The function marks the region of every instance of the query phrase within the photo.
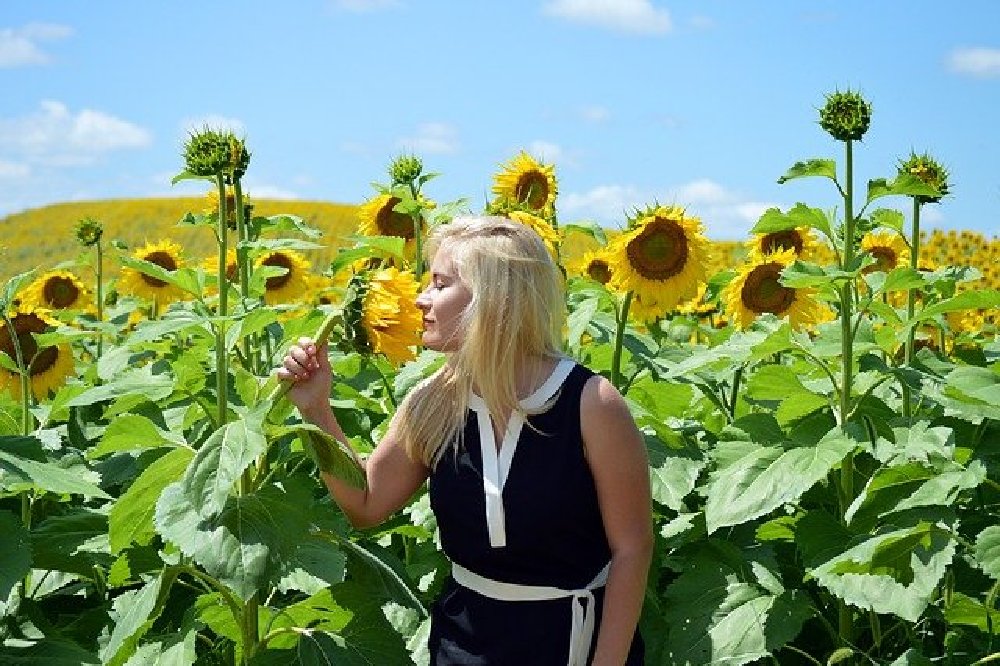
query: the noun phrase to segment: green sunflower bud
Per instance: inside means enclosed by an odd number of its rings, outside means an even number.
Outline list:
[[[348,352],[371,353],[371,344],[364,327],[364,304],[368,288],[368,282],[366,273],[358,273],[353,275],[348,285],[344,299],[343,310],[344,326],[345,330],[341,345],[342,351]]]
[[[422,161],[416,155],[401,155],[393,160],[389,168],[392,185],[404,185],[413,183],[420,177],[423,167]]]
[[[248,167],[250,156],[244,141],[229,131],[212,130],[207,127],[197,132],[193,132],[184,146],[184,155],[187,171],[195,175],[205,177],[213,177],[223,174],[229,179],[242,177]]]
[[[948,170],[926,153],[918,155],[912,152],[908,159],[900,160],[898,171],[899,175],[906,174],[916,176],[924,183],[934,188],[939,192],[939,196],[919,195],[916,198],[919,203],[938,203],[943,196],[949,195]]]
[[[820,110],[820,126],[836,139],[841,141],[860,140],[869,129],[871,118],[871,106],[859,93],[849,90],[845,92],[837,91],[826,96],[826,105]]]
[[[85,246],[92,246],[97,244],[101,239],[103,232],[103,227],[99,220],[89,217],[85,217],[78,221],[75,228],[75,233],[79,242]]]

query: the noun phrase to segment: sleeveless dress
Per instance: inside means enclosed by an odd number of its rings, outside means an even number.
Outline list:
[[[527,424],[512,416],[498,456],[488,412],[479,396],[471,395],[463,445],[456,454],[448,450],[430,474],[429,491],[445,553],[453,563],[489,579],[509,583],[577,590],[588,586],[610,561],[610,549],[606,539],[593,478],[584,455],[580,421],[581,393],[592,372],[568,359],[562,359],[548,381],[520,404],[533,410],[550,403],[547,411],[529,416]],[[539,601],[510,601],[494,599],[465,587],[450,576],[432,609],[429,645],[431,664],[438,666],[563,666],[568,662],[574,599],[569,597]],[[593,591],[595,623],[589,656],[599,632],[604,587]],[[636,631],[626,665],[643,665],[643,643]]]

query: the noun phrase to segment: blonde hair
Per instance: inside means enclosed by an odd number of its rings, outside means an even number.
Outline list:
[[[493,416],[501,417],[521,409],[517,392],[518,371],[529,357],[554,358],[561,357],[561,336],[566,313],[562,274],[541,239],[531,228],[503,217],[459,217],[434,229],[425,248],[428,258],[443,249],[449,251],[459,279],[473,294],[458,326],[464,335],[444,366],[413,390],[399,407],[396,428],[410,457],[433,467],[447,448],[457,449],[462,440],[471,391],[475,388]]]

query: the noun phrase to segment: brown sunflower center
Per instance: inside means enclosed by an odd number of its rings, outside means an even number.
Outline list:
[[[275,266],[287,269],[284,274],[267,278],[265,284],[265,289],[271,291],[281,289],[291,278],[294,267],[293,263],[289,257],[281,253],[276,253],[270,255],[262,261],[262,265],[267,266]]]
[[[175,271],[178,267],[176,260],[169,252],[162,250],[158,250],[145,255],[143,259],[164,269],[170,271]],[[164,281],[143,273],[141,276],[146,283],[157,288],[162,288],[168,284]]]
[[[519,177],[515,187],[515,197],[519,203],[526,204],[533,210],[541,210],[545,205],[549,197],[549,187],[548,180],[544,174],[536,170],[526,172]]]
[[[401,237],[407,240],[414,238],[415,234],[413,220],[408,214],[398,212],[393,209],[402,199],[393,196],[379,210],[376,217],[376,226],[380,235]]]
[[[632,268],[646,279],[664,281],[680,273],[687,263],[689,251],[688,242],[683,229],[676,221],[656,216],[627,246],[627,255]]]
[[[781,264],[772,262],[754,268],[747,277],[741,292],[741,300],[745,307],[759,314],[764,313],[782,314],[791,306],[795,299],[795,290],[780,284],[779,279],[782,268]]]
[[[55,309],[61,309],[69,307],[74,304],[80,295],[80,291],[72,279],[64,276],[52,276],[45,281],[43,288],[43,299],[48,306]]]
[[[868,266],[862,271],[865,274],[877,271],[888,272],[895,268],[898,261],[896,253],[892,248],[884,246],[876,246],[869,249],[868,251],[877,262]]]
[[[803,239],[800,233],[793,229],[767,233],[761,240],[761,249],[764,254],[768,254],[784,250],[793,249],[797,255],[801,254],[804,246]]]
[[[594,259],[587,265],[587,273],[590,278],[602,284],[607,284],[611,278],[611,270],[609,265],[606,261],[599,259]]]
[[[48,325],[34,313],[23,313],[15,316],[13,320],[14,334],[21,349],[22,357],[29,365],[31,375],[36,375],[48,369],[55,361],[58,356],[58,350],[55,346],[46,348],[40,352],[32,333],[43,333]],[[12,336],[5,325],[0,331],[0,350],[7,354],[11,359],[16,361],[17,355],[14,345],[15,337]]]

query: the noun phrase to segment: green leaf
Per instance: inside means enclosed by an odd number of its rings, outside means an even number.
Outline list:
[[[175,185],[180,182],[187,180],[202,180],[215,183],[217,179],[213,176],[204,176],[195,174],[186,170],[174,176],[171,180],[171,184]]]
[[[97,486],[81,477],[81,470],[79,465],[76,469],[68,469],[49,462],[41,462],[21,457],[6,450],[0,449],[0,471],[13,474],[21,478],[27,478],[37,489],[59,494],[78,494],[88,497],[94,497],[110,499],[110,496]],[[4,477],[0,476],[0,482]]]
[[[1000,612],[994,609],[990,609],[984,604],[960,592],[956,591],[952,594],[951,603],[944,608],[944,617],[949,625],[972,626],[987,634],[991,633],[996,634],[1000,631]]]
[[[350,447],[320,428],[312,424],[302,423],[289,428],[299,439],[307,453],[321,471],[332,475],[356,488],[363,489],[367,487],[367,479],[365,470],[357,460]]]
[[[707,464],[707,460],[692,457],[688,454],[671,451],[656,438],[646,438],[649,460],[652,496],[655,501],[675,511],[682,511],[683,501],[693,490],[701,471]]]
[[[986,309],[1000,309],[1000,290],[978,290],[962,292],[953,297],[931,305],[918,312],[915,317],[908,325],[913,326],[945,313],[967,310]]]
[[[164,488],[157,503],[154,524],[161,535],[178,546],[182,552],[204,568],[206,572],[227,586],[243,600],[248,600],[269,583],[277,580],[287,561],[293,557],[297,545],[309,532],[308,514],[303,509],[310,501],[308,488],[266,486],[252,494],[229,498],[221,513],[202,520],[188,495],[184,493],[179,482]]]
[[[812,263],[796,260],[791,264],[785,267],[781,272],[781,284],[793,288],[814,288],[851,280],[857,277],[856,272],[844,271],[834,267],[823,267]]]
[[[112,563],[108,545],[108,517],[93,510],[76,509],[63,515],[49,517],[34,527],[30,535],[33,557],[33,567],[37,569],[48,569],[78,574],[87,578],[94,577],[94,566],[109,567]]]
[[[872,211],[870,217],[873,228],[883,227],[892,229],[902,234],[905,221],[904,215],[900,211],[893,209],[878,208]]]
[[[887,196],[925,196],[938,197],[942,194],[935,188],[923,182],[920,178],[910,174],[901,174],[896,178],[890,181],[884,178],[873,179],[868,182],[868,191],[866,205],[877,199]]]
[[[97,656],[85,650],[77,644],[64,639],[47,637],[39,640],[17,646],[0,644],[0,662],[7,666],[99,666],[102,662]]]
[[[200,447],[180,483],[183,492],[190,498],[192,505],[202,518],[211,518],[222,510],[236,483],[244,472],[268,447],[262,428],[262,415],[252,413],[239,420],[228,423],[214,432]]]
[[[24,528],[19,518],[10,512],[0,510],[0,543],[4,544],[0,551],[0,601],[7,599],[11,589],[31,571],[32,563],[32,556],[28,533]]]
[[[130,371],[106,384],[90,388],[67,402],[67,407],[84,406],[106,401],[111,401],[126,396],[141,396],[152,402],[163,400],[173,392],[174,384],[171,377],[161,374],[153,374],[152,366],[145,366],[140,368]]]
[[[812,570],[812,575],[818,583],[842,600],[859,608],[882,614],[891,614],[915,623],[924,611],[955,552],[955,542],[947,533],[925,522],[911,527],[891,531],[871,537],[841,553]]]
[[[128,591],[116,598],[113,603],[114,628],[108,641],[102,648],[99,653],[104,664],[121,665],[134,651],[136,642],[150,626],[158,613],[154,614],[161,591],[165,576],[161,575],[154,578],[138,589]]]
[[[35,276],[37,269],[34,269],[12,276],[4,285],[2,292],[0,292],[0,307],[5,314],[10,308],[11,304],[26,284],[30,282]]]
[[[322,231],[306,223],[300,216],[289,214],[278,214],[264,217],[254,217],[251,222],[262,231],[277,232],[290,231],[304,235],[305,237],[314,239],[322,236]]]
[[[762,366],[751,376],[746,388],[746,395],[752,399],[778,401],[779,405],[775,415],[779,424],[785,426],[802,417],[829,405],[831,398],[810,391],[803,386],[798,375],[790,366],[772,365]]]
[[[710,539],[690,556],[687,568],[665,591],[664,612],[668,632],[663,664],[727,664],[737,666],[763,659],[797,636],[804,622],[812,613],[805,594],[797,590],[787,591],[773,585],[778,579],[760,563],[746,560],[737,547]]]
[[[560,223],[560,228],[563,233],[563,237],[566,238],[570,232],[578,232],[587,235],[595,240],[603,246],[607,244],[607,238],[604,228],[595,222],[584,220],[580,220],[570,223]]]
[[[706,487],[707,500],[705,506],[706,526],[709,534],[722,527],[740,524],[767,514],[784,504],[796,500],[819,481],[849,453],[857,447],[857,442],[837,430],[833,430],[813,446],[794,447],[786,450],[778,446],[763,446],[745,442],[719,443],[712,455],[718,460],[725,455],[725,463],[713,472]]]
[[[569,347],[574,348],[578,347],[582,336],[587,330],[594,316],[598,311],[600,307],[600,299],[596,295],[585,299],[570,313],[567,319],[568,329],[566,339],[566,343]]]
[[[837,177],[836,170],[836,163],[833,159],[821,158],[815,158],[796,162],[777,182],[781,184],[794,179],[806,177],[826,177],[836,182]]]
[[[298,543],[293,555],[285,564],[287,570],[276,585],[280,592],[286,593],[292,590],[298,590],[313,595],[328,587],[344,581],[347,561],[346,555],[326,539],[321,537],[307,537]]]
[[[1000,373],[990,369],[971,366],[956,367],[947,377],[945,381],[946,387],[951,390],[948,394],[964,396],[993,405],[1000,405]]]
[[[122,266],[135,270],[147,276],[161,281],[176,287],[185,292],[200,297],[202,292],[201,285],[203,281],[198,278],[195,271],[188,269],[168,270],[152,262],[123,254],[119,259]]]
[[[87,451],[87,457],[91,459],[98,458],[115,452],[135,450],[141,450],[166,446],[176,447],[185,445],[184,439],[169,431],[161,430],[147,417],[136,414],[126,414],[115,419],[108,425],[98,445]]]
[[[769,208],[760,218],[750,232],[756,234],[765,234],[803,227],[817,230],[829,237],[832,233],[829,222],[821,209],[809,207],[802,203],[798,203],[786,213],[782,213],[779,208]]]
[[[109,541],[111,552],[117,554],[134,543],[147,544],[155,533],[153,521],[157,501],[164,488],[181,477],[194,455],[193,451],[186,447],[179,447],[170,451],[148,466],[135,480],[125,493],[116,500],[109,513]]]
[[[981,569],[995,580],[1000,580],[1000,526],[993,525],[986,528],[977,536],[975,546],[975,559]]]
[[[908,267],[899,267],[894,269],[886,276],[885,281],[879,291],[884,292],[889,292],[902,291],[912,289],[918,289],[924,286],[925,282],[922,275],[918,270]]]
[[[195,644],[199,633],[191,626],[184,626],[182,632],[166,636],[157,641],[146,643],[140,646],[124,666],[193,666],[196,662],[197,656]]]

